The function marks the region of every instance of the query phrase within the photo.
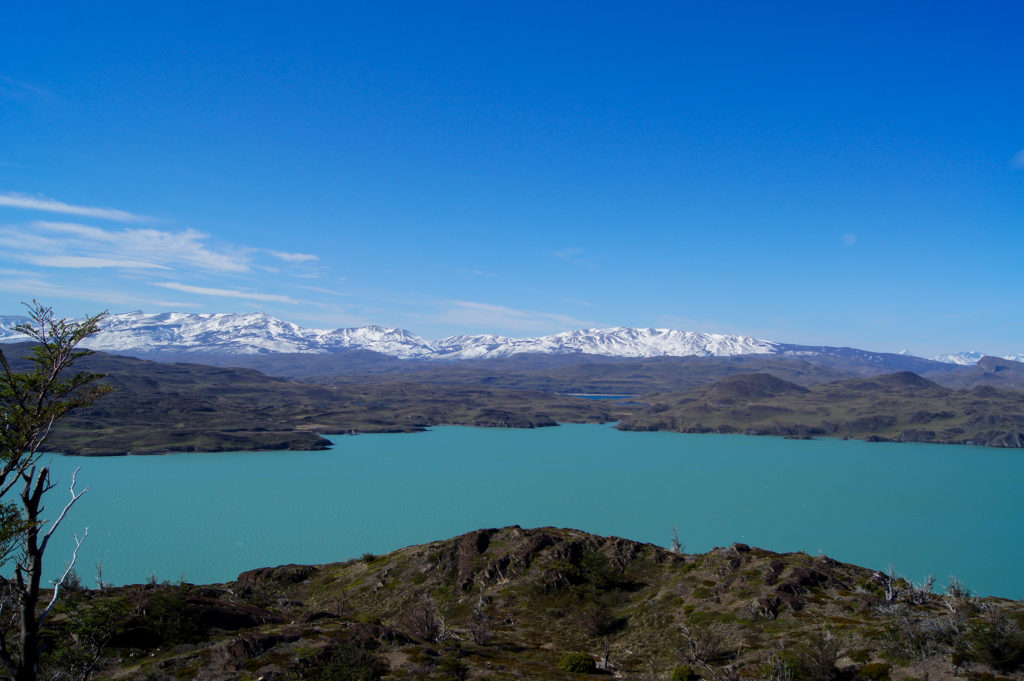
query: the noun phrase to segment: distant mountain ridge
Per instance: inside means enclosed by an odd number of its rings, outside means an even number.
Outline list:
[[[984,353],[976,351],[966,351],[957,353],[945,354],[932,357],[935,361],[966,366],[976,365],[983,357],[988,356]],[[1005,359],[1017,362],[1024,362],[1024,354],[1014,354],[1010,355],[998,356],[1002,359]]]
[[[436,340],[427,340],[406,330],[375,325],[327,330],[310,329],[260,313],[218,313],[214,314],[132,312],[110,315],[103,321],[102,330],[84,344],[92,349],[125,354],[152,353],[251,355],[280,354],[331,354],[361,350],[401,359],[438,360],[495,359],[528,353],[636,358],[669,357],[728,357],[740,355],[786,356],[795,358],[857,354],[867,361],[890,356],[886,353],[873,353],[861,350],[784,344],[740,335],[717,334],[667,329],[616,327],[605,329],[581,329],[535,338],[513,338],[491,334],[458,335]],[[28,320],[20,316],[0,316],[0,343],[26,340],[13,327]],[[972,352],[938,356],[933,361],[963,365],[976,364],[983,354]],[[1012,355],[1005,359],[1022,362],[1024,355]]]
[[[85,344],[92,349],[118,353],[147,352],[251,354],[276,353],[324,354],[355,350],[367,350],[402,359],[478,359],[506,357],[522,353],[586,354],[620,357],[695,356],[728,356],[742,354],[778,354],[778,344],[743,336],[686,332],[668,329],[637,329],[622,327],[607,329],[582,329],[536,338],[512,338],[494,335],[460,335],[437,340],[428,340],[404,330],[379,326],[323,330],[309,329],[260,313],[234,314],[143,313],[134,312],[107,316],[100,331]],[[26,319],[22,317],[0,317],[0,343],[26,340],[12,328]]]

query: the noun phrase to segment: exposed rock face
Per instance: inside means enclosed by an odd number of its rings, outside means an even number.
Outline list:
[[[250,593],[260,586],[265,585],[280,587],[304,582],[317,573],[318,568],[314,566],[290,564],[273,568],[259,568],[241,573],[236,581],[239,590],[246,593]]]
[[[473,423],[474,426],[483,427],[522,428],[531,428],[556,426],[557,422],[541,415],[532,418],[528,415],[504,410],[492,409],[485,409],[480,411]]]
[[[223,652],[224,658],[224,668],[228,671],[240,671],[248,661],[263,654],[284,643],[294,642],[302,637],[302,631],[298,629],[291,629],[279,632],[273,633],[252,632],[244,634],[224,645]]]
[[[970,442],[975,445],[986,446],[1010,448],[1024,448],[1024,432],[1016,431],[984,431],[974,436]]]

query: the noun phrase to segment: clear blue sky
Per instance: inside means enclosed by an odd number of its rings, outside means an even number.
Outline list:
[[[258,310],[319,329],[377,323],[433,337],[486,331],[524,337],[589,326],[649,326],[748,334],[772,340],[930,354],[971,349],[997,353],[1024,352],[1024,3],[517,2],[513,3],[209,3],[14,3],[4,9],[0,64],[0,313],[15,314],[34,296],[68,317],[101,310],[221,312]]]

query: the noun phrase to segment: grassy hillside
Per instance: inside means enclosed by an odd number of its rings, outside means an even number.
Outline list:
[[[1006,447],[1024,447],[1024,393],[983,386],[968,390],[950,390],[909,372],[846,380],[806,388],[768,374],[736,375],[686,392],[643,396],[648,406],[624,416],[617,427],[624,430],[658,430],[779,435],[794,437],[827,436],[915,442],[962,443]]]
[[[370,377],[391,376],[414,382],[540,390],[548,392],[638,393],[683,391],[731,375],[745,373],[767,373],[806,386],[854,377],[864,377],[909,370],[950,388],[970,388],[982,385],[1024,390],[1024,364],[990,357],[983,358],[976,366],[957,366],[905,355],[873,353],[847,348],[819,348],[789,345],[790,356],[743,355],[728,357],[680,357],[622,358],[580,354],[563,355],[526,353],[498,359],[446,361],[403,360],[364,350],[351,350],[327,355],[287,354],[229,355],[157,352],[143,357],[159,361],[174,361],[256,369],[269,375],[326,384],[348,383]]]
[[[573,423],[619,421],[622,430],[662,430],[786,435],[793,437],[828,436],[930,442],[969,443],[1011,447],[1024,446],[1024,397],[1022,393],[985,386],[960,391],[942,387],[910,372],[837,381],[835,370],[791,359],[761,358],[665,358],[628,363],[559,364],[565,360],[544,356],[545,370],[535,368],[536,358],[523,357],[485,363],[438,364],[413,372],[347,375],[323,384],[273,378],[251,369],[164,363],[99,353],[83,359],[78,368],[105,374],[117,391],[58,423],[47,444],[54,451],[87,455],[197,451],[317,449],[330,445],[319,433],[410,432],[441,424],[528,428]],[[562,396],[560,392],[637,394],[652,386],[676,386],[624,402],[598,401]],[[1017,362],[994,361],[974,367],[974,371],[1013,375]],[[25,346],[7,346],[6,354],[14,359],[25,352]],[[752,366],[765,369],[758,373],[739,373]]]
[[[80,363],[83,369],[109,374],[105,381],[118,389],[89,408],[74,412],[56,426],[47,443],[50,450],[83,455],[100,455],[175,451],[296,450],[322,449],[330,443],[317,433],[410,432],[441,424],[528,428],[555,425],[559,422],[606,422],[615,418],[606,404],[533,391],[417,384],[388,377],[341,386],[318,386],[269,377],[255,371],[184,364],[165,364],[124,357],[96,354]]]
[[[613,537],[599,537],[572,530],[511,528],[482,530],[451,539],[337,564],[256,569],[240,575],[236,582],[206,586],[156,584],[75,592],[65,599],[51,629],[50,672],[60,669],[62,645],[83,653],[100,652],[99,677],[112,679],[307,680],[350,679],[581,679],[620,678],[674,681],[752,679],[901,681],[963,678],[981,681],[1020,677],[1024,670],[1024,606],[1016,601],[974,597],[958,582],[943,596],[894,576],[804,553],[782,554],[738,544],[696,556]]]

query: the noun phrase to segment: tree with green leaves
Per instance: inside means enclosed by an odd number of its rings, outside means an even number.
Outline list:
[[[37,678],[42,641],[40,633],[46,619],[57,600],[60,588],[71,572],[82,540],[75,536],[75,547],[68,565],[62,576],[53,582],[49,601],[41,609],[43,558],[53,534],[78,499],[88,490],[75,491],[76,475],[72,476],[69,500],[51,521],[44,517],[44,496],[56,486],[48,465],[40,463],[43,445],[54,424],[74,409],[87,406],[112,388],[96,382],[103,376],[86,372],[67,376],[67,370],[90,351],[77,349],[82,341],[99,330],[99,324],[106,312],[78,322],[55,318],[52,309],[34,301],[27,305],[29,321],[15,326],[16,330],[34,342],[27,357],[27,370],[18,371],[0,350],[0,525],[0,567],[14,561],[13,577],[0,579],[0,664],[14,681],[33,681]]]

